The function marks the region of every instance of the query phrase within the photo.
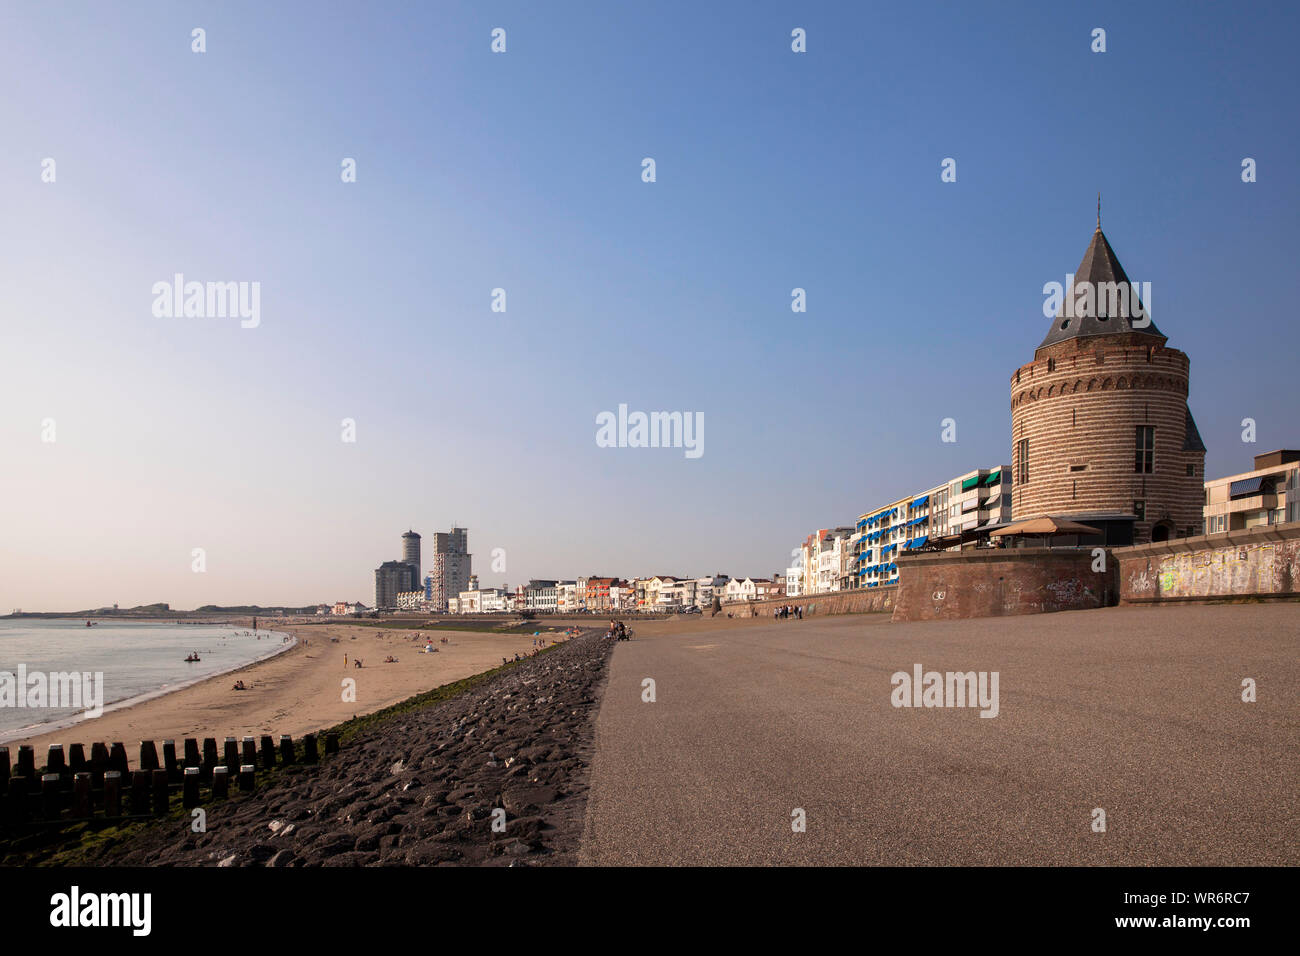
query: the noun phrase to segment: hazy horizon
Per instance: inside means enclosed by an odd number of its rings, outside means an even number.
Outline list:
[[[771,575],[806,534],[971,469],[1011,462],[1009,380],[1047,332],[1042,286],[1074,271],[1091,238],[1099,189],[1103,229],[1132,280],[1153,282],[1152,319],[1191,360],[1190,406],[1207,448],[1206,478],[1250,470],[1254,453],[1300,445],[1295,426],[1297,156],[1295,8],[1101,4],[1078,10],[1014,4],[807,11],[777,3],[608,7],[452,3],[323,14],[314,4],[74,4],[0,9],[2,189],[0,379],[0,610],[74,611],[102,606],[374,603],[373,569],[399,556],[402,531],[420,531],[429,572],[433,533],[463,526],[483,586],[586,574]],[[191,281],[260,283],[260,319],[156,317],[154,285],[179,274]],[[703,414],[703,450],[598,447],[597,415],[631,409]],[[958,442],[939,440],[944,418],[957,419]],[[791,52],[792,29],[807,30],[807,53]],[[1107,52],[1090,51],[1093,28],[1106,28]],[[1245,157],[1258,162],[1258,182],[1242,183]],[[806,289],[807,312],[790,311],[794,288]],[[205,29],[206,53],[191,52],[193,28]],[[1240,438],[1245,417],[1257,421],[1257,443]],[[656,182],[642,182],[642,158],[656,160]],[[496,27],[507,30],[507,52],[491,52]],[[947,157],[957,160],[957,182],[939,179]],[[345,159],[356,159],[356,182],[340,179]],[[491,311],[496,288],[506,289],[507,311]]]

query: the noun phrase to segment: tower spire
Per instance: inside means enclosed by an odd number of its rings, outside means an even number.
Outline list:
[[[1100,190],[1098,194],[1097,207],[1097,229],[1100,230],[1100,218],[1101,198],[1101,194]]]

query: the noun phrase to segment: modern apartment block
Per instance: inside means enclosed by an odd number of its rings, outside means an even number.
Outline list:
[[[375,570],[375,608],[382,610],[389,610],[398,607],[398,594],[411,591],[410,574],[410,566],[403,561],[387,561]]]
[[[549,579],[531,579],[524,588],[525,602],[525,608],[530,611],[544,613],[553,613],[557,607],[557,581]]]
[[[854,554],[850,567],[856,574],[856,587],[875,587],[897,583],[898,575],[896,560],[899,553],[927,547],[955,550],[979,544],[992,531],[1010,522],[1012,503],[1012,480],[1010,466],[1002,465],[994,468],[973,470],[927,490],[901,498],[859,517],[852,543]]]
[[[425,601],[424,592],[422,591],[407,591],[399,592],[396,596],[396,607],[398,610],[417,611],[425,610],[427,602]]]
[[[385,562],[375,570],[375,606],[379,609],[392,609],[397,607],[397,594],[420,590],[420,535],[410,530],[402,536],[403,554],[402,560]]]
[[[574,613],[580,609],[578,585],[576,578],[575,580],[561,580],[556,582],[556,611],[561,614]]]
[[[410,590],[414,591],[419,589],[422,576],[421,553],[421,536],[409,528],[407,533],[402,535],[403,549],[403,560],[411,569],[411,577]]]
[[[1266,525],[1300,521],[1300,450],[1277,450],[1254,457],[1254,470],[1205,482],[1205,499],[1203,509],[1203,530],[1205,534],[1242,530]]]
[[[431,577],[430,597],[436,610],[447,610],[450,599],[469,589],[472,572],[472,555],[468,553],[467,532],[465,528],[453,528],[451,532],[434,534],[433,567]]]

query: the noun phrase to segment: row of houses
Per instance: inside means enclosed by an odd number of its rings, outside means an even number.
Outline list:
[[[348,602],[340,601],[333,604],[321,604],[316,606],[315,611],[316,616],[354,616],[363,614],[372,610],[360,602]]]
[[[482,588],[476,584],[448,601],[448,612],[460,614],[532,612],[546,614],[609,614],[683,612],[695,609],[706,611],[715,605],[764,599],[785,595],[784,576],[732,578],[724,573],[701,577],[683,577],[664,575],[626,579],[615,577],[590,576],[571,579],[532,579],[526,585]],[[428,610],[414,596],[398,595],[399,609]]]
[[[792,563],[784,575],[788,597],[883,586],[898,582],[897,555],[921,549],[955,550],[988,544],[989,533],[1010,523],[1013,475],[1008,465],[973,470],[877,506],[859,515],[855,524],[813,531],[792,553]]]

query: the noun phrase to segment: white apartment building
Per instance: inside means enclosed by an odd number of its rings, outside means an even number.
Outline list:
[[[549,579],[533,579],[524,587],[525,601],[525,608],[536,613],[554,613],[557,608],[557,582]]]
[[[630,580],[610,585],[610,604],[611,610],[625,613],[637,610],[635,582]]]
[[[585,595],[585,590],[579,593],[576,580],[556,581],[556,609],[559,614],[574,613],[581,607],[582,599]]]
[[[421,610],[425,599],[425,593],[423,590],[413,591],[399,592],[396,597],[396,606],[398,610]]]
[[[655,610],[672,612],[681,610],[685,608],[698,606],[699,580],[695,579],[683,579],[674,581],[670,579],[660,585],[656,593],[656,598],[653,606]]]
[[[848,563],[852,557],[851,544],[853,533],[852,527],[833,531],[822,537],[817,555],[816,584],[816,593],[838,592],[843,588],[847,577]]]
[[[724,600],[728,602],[750,601],[757,599],[758,585],[760,581],[766,583],[766,579],[754,579],[747,577],[741,579],[732,579],[725,586],[724,591],[725,595]]]
[[[514,598],[513,593],[501,588],[488,588],[479,590],[479,604],[481,613],[506,613],[513,610]]]
[[[803,563],[804,559],[802,553],[795,559],[794,564],[787,568],[785,574],[785,592],[787,596],[795,597],[804,594],[804,579],[805,569]]]
[[[729,580],[728,575],[713,575],[695,579],[696,585],[696,605],[704,611],[712,607],[715,597],[720,601],[724,600],[725,587]]]

